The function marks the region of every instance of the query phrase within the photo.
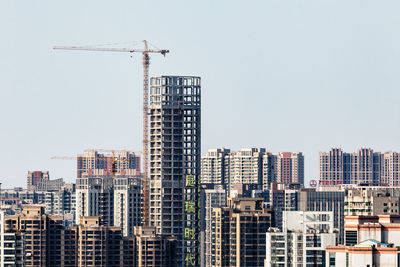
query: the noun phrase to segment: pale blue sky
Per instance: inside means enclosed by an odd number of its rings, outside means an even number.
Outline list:
[[[26,186],[27,170],[49,170],[52,178],[65,177],[69,182],[75,179],[76,165],[74,161],[51,160],[50,156],[75,155],[88,148],[124,148],[141,149],[141,108],[142,78],[141,57],[124,54],[69,51],[52,51],[52,45],[83,45],[133,41],[147,39],[159,47],[172,50],[165,59],[158,55],[152,56],[151,75],[198,75],[202,77],[202,148],[204,154],[208,148],[225,147],[236,149],[243,147],[265,147],[275,153],[282,151],[302,151],[305,155],[305,172],[307,181],[318,176],[318,151],[328,151],[333,145],[350,152],[362,147],[371,147],[378,151],[394,150],[400,152],[399,93],[400,77],[400,2],[396,0],[334,0],[196,1],[108,1],[0,0],[0,180],[5,187]]]

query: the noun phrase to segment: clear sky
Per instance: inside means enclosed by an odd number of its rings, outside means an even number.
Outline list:
[[[339,0],[187,1],[141,1],[71,0],[65,1],[43,0],[0,0],[0,180],[4,187],[25,186],[27,170],[49,170],[52,178],[64,177],[68,181],[74,181],[76,173],[76,162],[66,160],[50,160],[52,156],[73,156],[88,148],[120,148],[141,149],[142,68],[140,55],[108,53],[52,50],[52,45],[90,45],[134,41],[146,39],[161,48],[171,49],[171,53],[165,58],[155,54],[151,61],[150,75],[198,75],[202,77],[202,154],[209,148],[222,147],[237,149],[243,147],[264,147],[275,153],[283,151],[300,151],[304,153],[306,181],[318,177],[318,153],[336,146],[350,152],[362,147],[370,147],[377,151],[400,150],[400,90],[400,0]]]

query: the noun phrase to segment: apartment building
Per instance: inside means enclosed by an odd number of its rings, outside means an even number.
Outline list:
[[[103,224],[114,225],[114,192],[113,188],[114,178],[110,176],[101,176],[97,175],[89,176],[86,175],[82,178],[76,178],[76,222],[80,222],[80,217],[85,216],[100,216]]]
[[[262,170],[263,172],[262,164],[263,156],[265,152],[265,148],[243,148],[238,151],[230,153],[229,158],[229,184],[262,184]]]
[[[304,155],[300,152],[279,152],[277,159],[277,182],[285,184],[299,184],[304,185]]]
[[[28,190],[20,188],[8,189],[2,189],[0,194],[1,196],[2,208],[8,216],[17,213],[22,213],[22,205],[33,204],[44,204],[46,208],[46,214],[59,215],[70,215],[71,219],[71,223],[75,221],[72,219],[75,215],[75,184],[64,184],[61,189],[57,190],[46,191]]]
[[[141,267],[153,266],[166,267],[174,267],[174,258],[176,255],[176,248],[177,242],[176,237],[172,236],[163,236],[156,234],[156,227],[144,227],[140,226],[134,228],[135,248],[135,255],[136,265],[134,266]]]
[[[270,186],[269,195],[269,200],[267,203],[268,206],[272,208],[273,214],[272,226],[277,228],[281,230],[283,229],[283,211],[297,211],[299,208],[299,193],[300,188],[297,188],[292,185],[272,183]]]
[[[371,185],[380,184],[381,160],[381,153],[377,152],[373,152],[372,149],[363,148],[354,153],[351,153],[350,158],[350,184],[367,184]]]
[[[80,221],[79,217],[86,216],[99,216],[103,225],[120,226],[124,236],[129,236],[133,234],[133,226],[137,226],[141,225],[142,219],[142,212],[141,205],[142,201],[141,182],[140,177],[125,175],[117,175],[113,177],[109,176],[95,175],[89,176],[84,174],[82,178],[77,178],[76,191],[76,222]]]
[[[333,212],[333,227],[339,231],[337,236],[339,244],[342,244],[344,240],[344,231],[345,203],[345,199],[346,191],[343,189],[330,189],[322,187],[318,191],[314,190],[306,189],[301,190],[299,194],[298,210],[303,211],[317,212],[324,211],[329,211]]]
[[[214,224],[213,217],[213,208],[226,207],[227,201],[227,194],[225,189],[221,186],[214,186],[214,189],[206,189],[202,190],[201,195],[201,209],[201,231],[202,235],[201,242],[201,266],[211,266],[212,249],[212,245],[215,241],[217,237],[213,231]]]
[[[351,215],[370,215],[375,216],[377,215],[400,214],[400,192],[398,188],[380,187],[355,187],[348,189],[345,198],[345,208],[344,213],[346,216]]]
[[[381,242],[371,239],[360,242],[356,245],[352,246],[344,246],[328,247],[327,250],[328,256],[326,260],[326,267],[332,267],[330,266],[341,267],[357,267],[361,266],[372,267],[399,267],[399,248],[393,244],[389,244]]]
[[[344,184],[371,185],[378,185],[395,186],[399,185],[400,169],[400,153],[394,152],[388,152],[384,153],[376,152],[369,148],[364,148],[352,153],[346,153],[338,148],[333,148],[328,152],[321,152],[319,157],[320,165],[320,186],[328,186]]]
[[[46,204],[45,209],[45,214],[58,215],[70,214],[75,215],[75,209],[76,201],[75,197],[76,191],[76,184],[65,184],[60,190],[54,191],[44,191],[45,197],[44,203],[34,203],[37,204]]]
[[[225,158],[229,156],[230,152],[230,149],[223,148],[219,149],[209,149],[206,155],[201,157],[201,184],[210,184],[221,185],[225,183],[225,168],[229,164],[225,163]]]
[[[50,180],[49,175],[49,171],[28,171],[27,180],[27,189],[30,190],[36,190],[37,187],[43,187],[43,184]]]
[[[83,266],[87,267],[92,266],[119,266],[124,264],[121,258],[122,251],[121,249],[123,242],[121,228],[101,224],[100,216],[84,216],[80,218],[80,223],[76,228],[78,233],[77,248],[77,266]]]
[[[346,184],[350,183],[350,154],[342,152],[342,149],[337,148],[333,148],[328,152],[320,152],[319,155],[320,180],[320,184],[325,186],[330,185],[335,185]]]
[[[214,227],[212,229],[212,235],[216,237],[212,239],[211,260],[211,266],[264,266],[264,262],[266,253],[265,239],[265,235],[268,229],[271,225],[271,213],[263,208],[263,199],[259,198],[237,198],[228,200],[228,207],[214,208],[212,214]]]
[[[305,266],[324,266],[325,260],[325,247],[336,244],[336,234],[333,227],[333,212],[314,212],[292,211],[284,211],[284,221],[283,232],[275,228],[271,228],[266,234],[266,252],[265,267]]]
[[[114,198],[113,203],[114,203],[113,210],[114,226],[119,226],[122,230],[123,236],[132,236],[134,226],[140,226],[142,223],[142,187],[140,179],[137,177],[124,177],[118,176],[114,178],[113,193]]]
[[[232,196],[231,191],[234,190],[235,185],[257,185],[256,189],[263,190],[269,190],[271,183],[277,182],[287,184],[299,184],[304,185],[304,158],[302,153],[283,152],[275,155],[263,148],[243,148],[238,151],[233,151],[225,149],[210,149],[206,155],[202,156],[201,181],[202,184],[223,184],[228,191],[228,195]]]
[[[4,221],[5,215],[4,211],[0,211],[0,267],[23,266],[24,264],[24,255],[23,236],[14,232],[5,232],[5,226]]]
[[[39,205],[23,206],[23,213],[11,216],[4,216],[4,212],[0,212],[0,266],[62,266],[66,267],[117,266],[137,267],[142,266],[171,267],[175,266],[177,239],[173,236],[163,236],[156,234],[155,227],[134,227],[134,234],[129,237],[123,237],[122,227],[104,225],[99,216],[81,216],[78,224],[71,226],[64,226],[60,216],[45,215],[45,207]]]
[[[400,184],[400,153],[396,152],[387,152],[382,155],[381,172],[381,184],[385,184],[389,186],[399,186]]]
[[[23,259],[24,266],[61,266],[64,261],[68,261],[68,254],[64,260],[62,251],[63,247],[61,243],[61,237],[63,229],[63,222],[62,217],[46,215],[44,206],[36,205],[25,206],[21,214],[4,217],[4,232],[15,234],[16,240],[23,240],[24,248],[20,251],[24,253],[23,255],[17,253],[16,258]]]
[[[271,183],[276,183],[277,179],[277,165],[278,159],[277,155],[273,155],[271,152],[267,152],[263,155],[262,166],[262,189],[265,190],[271,189],[270,188]]]

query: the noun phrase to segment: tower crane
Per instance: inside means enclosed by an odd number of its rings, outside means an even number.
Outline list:
[[[163,49],[149,49],[149,42],[143,39],[144,48],[141,49],[125,48],[93,47],[91,46],[54,46],[53,49],[60,50],[74,50],[93,51],[116,52],[138,53],[142,53],[143,69],[143,195],[144,201],[143,206],[144,226],[148,225],[149,221],[148,212],[149,207],[148,198],[148,173],[149,165],[148,130],[148,112],[149,90],[149,77],[150,54],[159,53],[165,57],[169,50]]]

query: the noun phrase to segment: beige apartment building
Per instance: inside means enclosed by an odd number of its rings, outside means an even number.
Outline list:
[[[148,267],[152,266],[167,267],[174,267],[174,255],[177,241],[175,236],[166,236],[162,237],[156,233],[156,227],[146,227],[138,226],[140,227],[135,227],[134,232],[136,252],[136,267]]]
[[[40,205],[32,205],[30,206],[24,206],[22,213],[11,216],[4,217],[4,233],[14,233],[22,239],[24,245],[23,250],[23,255],[16,255],[16,258],[23,259],[24,266],[76,266],[74,259],[75,246],[69,246],[70,240],[61,238],[64,234],[63,220],[62,216],[45,215],[45,207]]]
[[[87,217],[81,217],[79,225],[74,227],[78,233],[77,238],[77,266],[81,267],[98,266],[119,266],[124,264],[121,258],[123,250],[121,249],[123,244],[121,228],[105,225],[101,225],[99,216],[89,216]]]
[[[155,234],[155,228],[145,228],[139,227],[134,230],[135,236],[124,238],[121,227],[110,226],[102,224],[100,216],[81,216],[79,224],[68,227],[64,226],[61,216],[46,215],[44,206],[36,205],[24,206],[22,214],[6,216],[1,212],[0,260],[7,266],[56,266],[69,267],[120,266],[134,267],[139,266],[175,266],[171,263],[174,258],[176,250],[176,237],[162,237]]]

